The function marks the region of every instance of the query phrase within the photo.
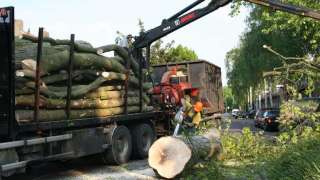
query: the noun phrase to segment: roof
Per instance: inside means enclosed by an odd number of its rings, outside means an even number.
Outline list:
[[[186,61],[174,63],[161,64],[157,65],[151,65],[154,67],[158,67],[165,66],[170,65],[168,66],[173,65],[180,65],[189,64],[204,63],[209,64],[216,67],[217,68],[221,69],[220,67],[212,63],[207,61],[208,60],[198,59],[200,60],[190,61]]]

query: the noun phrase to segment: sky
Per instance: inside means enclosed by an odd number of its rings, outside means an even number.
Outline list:
[[[33,34],[37,34],[38,27],[43,27],[49,32],[51,37],[59,39],[69,39],[71,33],[76,34],[76,39],[88,41],[94,46],[99,46],[114,43],[116,36],[116,30],[128,34],[138,35],[139,30],[138,23],[138,19],[141,19],[144,23],[146,30],[153,28],[160,25],[163,19],[168,18],[196,0],[130,0],[115,0],[113,1],[107,0],[11,0],[0,0],[0,7],[15,6],[16,19],[23,19],[25,31],[30,29]],[[223,84],[226,84],[224,59],[227,52],[238,45],[240,36],[244,31],[246,26],[245,19],[248,13],[244,9],[237,17],[230,17],[230,6],[226,6],[191,24],[163,38],[165,42],[175,41],[176,45],[181,44],[194,50],[198,55],[200,59],[204,59],[221,67],[223,75]],[[203,5],[207,5],[206,1]]]

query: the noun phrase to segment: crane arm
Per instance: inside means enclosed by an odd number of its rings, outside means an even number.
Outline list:
[[[259,5],[260,5],[272,8],[276,10],[287,12],[293,14],[302,16],[307,17],[314,18],[312,19],[320,20],[320,12],[313,9],[302,7],[292,5],[283,3],[279,1],[275,0],[243,0],[245,1]]]
[[[137,37],[135,39],[134,47],[137,48],[143,48],[149,45],[153,42],[179,29],[189,24],[194,21],[199,19],[224,6],[233,1],[231,0],[212,0],[207,6],[203,8],[197,9],[188,13],[187,12],[198,5],[202,3],[207,0],[198,0],[193,3],[177,13],[171,17],[162,21],[161,25],[148,31],[144,32]]]
[[[134,47],[140,49],[138,48],[143,48],[149,46],[153,42],[195,21],[203,17],[234,1],[232,0],[212,0],[207,6],[203,8],[197,9],[188,13],[187,12],[198,5],[206,1],[207,0],[198,0],[193,3],[180,11],[171,17],[163,20],[161,25],[155,28],[148,31],[142,33],[137,37],[135,39]],[[277,10],[286,12],[302,16],[307,17],[313,18],[320,21],[320,12],[309,8],[301,7],[283,3],[277,0],[242,0],[244,1],[272,8]]]

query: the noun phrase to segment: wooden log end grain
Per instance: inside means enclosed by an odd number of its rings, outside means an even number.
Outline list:
[[[163,137],[158,140],[153,144],[149,150],[149,155],[148,162],[149,160],[149,165],[159,173],[159,175],[165,178],[173,178],[184,170],[186,164],[187,164],[191,157],[192,153],[191,149],[181,140],[177,138],[173,137],[169,136],[171,137]]]

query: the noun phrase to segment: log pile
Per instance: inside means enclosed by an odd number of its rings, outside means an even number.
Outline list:
[[[116,45],[110,45],[94,48],[89,43],[82,41],[76,41],[73,61],[72,86],[70,106],[71,107],[70,118],[74,119],[96,117],[102,117],[123,114],[125,110],[125,95],[127,95],[128,113],[140,112],[140,107],[139,78],[140,78],[138,62],[123,48]],[[56,40],[49,37],[44,37],[42,57],[40,64],[40,80],[39,121],[50,121],[65,120],[67,116],[65,111],[66,107],[68,74],[68,68],[71,42],[68,40]],[[16,119],[20,122],[29,122],[34,119],[33,112],[35,101],[35,88],[37,45],[38,39],[33,36],[24,34],[21,39],[16,39],[16,64],[17,68],[16,73]],[[150,100],[147,94],[143,92],[143,111],[151,111]],[[151,88],[151,83],[143,82],[143,88],[144,92]],[[102,54],[113,51],[117,56],[111,57],[107,57]],[[125,91],[125,82],[128,82],[128,92]]]

